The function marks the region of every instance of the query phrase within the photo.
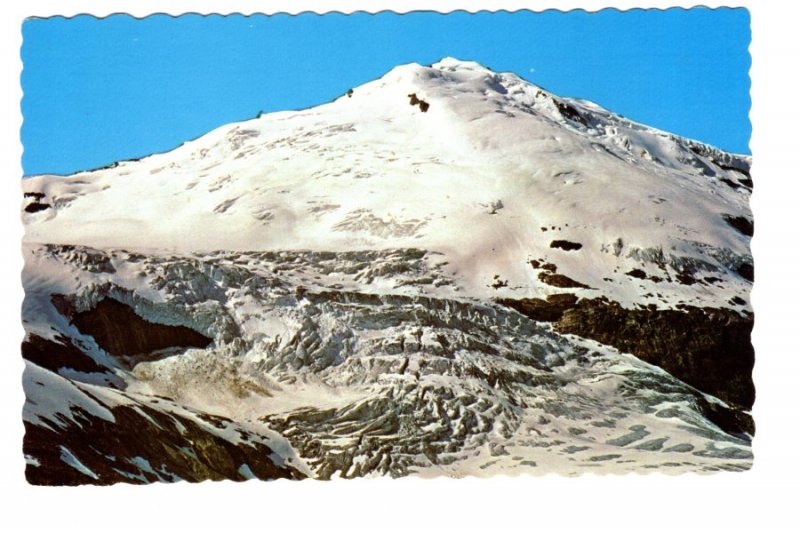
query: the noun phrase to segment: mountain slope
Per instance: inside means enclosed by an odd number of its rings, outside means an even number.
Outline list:
[[[724,306],[735,295],[746,299],[749,288],[749,236],[733,228],[730,221],[749,221],[748,160],[638,125],[586,102],[558,98],[510,74],[496,74],[476,64],[447,60],[430,67],[405,65],[333,102],[304,111],[270,114],[254,120],[222,127],[173,151],[106,169],[67,177],[39,176],[24,181],[24,188],[43,209],[25,215],[27,241],[188,251],[306,249],[325,251],[414,247],[439,251],[446,256],[464,294],[478,297],[523,295],[548,290],[527,261],[535,259],[558,264],[559,272],[625,303],[696,303]],[[645,279],[646,291],[631,283],[625,273],[637,267],[654,276],[676,279],[683,271],[726,281],[712,292],[701,286],[671,287],[647,297],[657,286]],[[552,247],[558,240],[579,243],[582,249],[572,252]],[[412,94],[430,105],[424,113],[409,101]],[[509,284],[496,290],[491,287],[495,275]]]
[[[403,65],[327,104],[302,111],[276,113],[222,127],[173,151],[69,176],[38,176],[23,181],[26,267],[23,274],[26,376],[49,372],[54,404],[63,388],[52,380],[112,390],[135,399],[162,398],[169,407],[148,405],[151,419],[203,412],[282,450],[293,466],[274,454],[266,469],[247,468],[258,477],[354,477],[368,475],[461,475],[524,471],[706,471],[748,469],[753,425],[747,411],[753,402],[750,292],[752,275],[749,159],[625,120],[587,101],[558,97],[512,74],[497,74],[477,64],[448,58],[430,67]],[[33,450],[64,458],[55,441],[32,437],[26,452],[43,467]],[[184,460],[165,462],[162,479],[193,479]],[[250,458],[249,444],[216,442],[225,450]]]

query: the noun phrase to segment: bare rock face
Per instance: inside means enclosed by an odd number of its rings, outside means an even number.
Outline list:
[[[728,224],[735,229],[744,235],[752,237],[754,233],[754,226],[753,221],[746,217],[729,215],[726,214],[722,216]]]
[[[750,339],[753,323],[752,314],[723,309],[688,307],[667,310],[647,309],[625,309],[617,303],[602,299],[581,300],[557,298],[549,301],[539,299],[499,300],[501,304],[508,306],[535,320],[555,322],[557,331],[582,336],[633,354],[645,361],[660,367],[680,379],[704,392],[718,397],[739,409],[750,409],[754,403],[755,391],[751,376],[754,360],[754,352]],[[742,413],[723,423],[735,431],[752,433],[754,428],[751,417]]]
[[[614,303],[607,303],[600,300],[588,300],[574,308],[567,310],[557,324],[558,331],[576,334],[608,344],[658,366],[699,389],[735,405],[749,409],[754,404],[755,394],[751,374],[754,363],[754,352],[750,339],[753,323],[753,315],[743,315],[731,310],[688,307],[681,310],[659,310],[643,309],[627,310]]]
[[[498,303],[512,308],[534,320],[549,322],[556,322],[561,319],[566,310],[574,307],[578,300],[577,296],[570,294],[557,294],[548,296],[546,299],[533,298],[517,299],[499,299]]]
[[[22,352],[23,358],[51,371],[56,372],[62,368],[66,368],[88,373],[105,372],[106,368],[97,364],[93,359],[75,346],[70,339],[60,336],[54,341],[48,340],[36,335],[30,335],[22,344]]]
[[[306,476],[291,466],[276,464],[272,458],[273,450],[261,442],[249,440],[246,433],[242,434],[243,443],[236,444],[217,435],[196,421],[139,404],[119,406],[111,409],[114,421],[109,421],[73,407],[71,412],[76,421],[46,427],[26,421],[23,450],[27,457],[35,457],[35,462],[28,462],[25,475],[29,483],[36,485],[79,485],[88,483],[106,485],[120,482],[135,483],[218,480],[241,481],[252,478],[267,480],[282,478],[300,479]],[[224,421],[205,415],[210,422],[224,428]]]
[[[574,242],[566,240],[559,239],[553,240],[550,244],[550,248],[556,248],[561,249],[567,251],[575,251],[579,250],[584,246],[580,243]]]
[[[204,348],[211,344],[211,339],[188,327],[159,324],[147,321],[137,315],[129,306],[110,298],[102,299],[93,309],[74,314],[72,320],[80,332],[93,336],[99,345],[110,354],[118,356],[130,356],[150,353],[169,348],[193,347]]]

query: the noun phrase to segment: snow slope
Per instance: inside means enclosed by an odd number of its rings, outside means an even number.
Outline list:
[[[680,302],[725,307],[734,295],[748,300],[749,284],[736,270],[752,264],[748,236],[732,229],[726,218],[749,217],[749,157],[736,156],[629,121],[588,102],[557,97],[512,74],[497,74],[475,63],[446,59],[430,67],[404,65],[328,104],[301,111],[269,114],[250,121],[225,126],[169,152],[70,177],[38,176],[23,181],[24,191],[39,195],[35,202],[50,207],[24,215],[27,242],[83,244],[98,247],[178,251],[303,249],[333,251],[414,247],[443,253],[461,295],[516,297],[549,292],[527,261],[535,258],[557,264],[559,272],[628,305],[645,302],[667,307]],[[725,281],[710,289],[705,285],[630,283],[625,274],[636,267],[655,277],[673,279],[685,269]],[[551,248],[554,239],[580,243],[578,252]],[[408,102],[412,93],[429,105],[425,112]],[[508,285],[492,289],[497,279]]]

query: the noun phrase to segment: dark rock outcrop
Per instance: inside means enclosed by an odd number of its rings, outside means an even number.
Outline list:
[[[736,409],[728,408],[719,404],[710,402],[703,398],[697,398],[698,407],[704,416],[710,421],[724,431],[730,434],[738,436],[749,435],[751,436],[755,434],[755,424],[752,416],[740,409]]]
[[[754,350],[750,340],[753,323],[753,315],[730,310],[684,306],[680,309],[625,309],[617,303],[599,298],[574,302],[564,299],[552,302],[538,299],[498,300],[501,304],[511,307],[535,320],[554,322],[558,331],[589,338],[635,355],[641,359],[662,368],[674,376],[703,392],[716,396],[739,409],[749,410],[754,403],[755,393],[752,377]],[[752,434],[754,430],[752,419],[744,413],[723,413],[719,408],[707,408],[728,430]]]
[[[754,225],[752,220],[742,216],[736,216],[725,214],[722,216],[726,222],[732,227],[741,233],[746,236],[752,237],[754,233]]]
[[[562,240],[553,240],[550,244],[550,248],[558,248],[567,251],[573,251],[581,249],[584,246],[580,243],[574,242],[566,240]]]
[[[249,477],[246,473],[263,480],[282,478],[297,479],[304,478],[303,474],[290,466],[277,466],[269,456],[274,452],[268,446],[243,436],[244,442],[237,445],[216,435],[189,418],[165,413],[142,404],[133,407],[125,405],[111,409],[115,422],[92,416],[74,405],[72,411],[77,423],[66,422],[66,427],[45,427],[25,421],[24,453],[35,461],[26,466],[26,477],[29,483],[36,485],[79,485],[88,484],[107,485],[119,482],[143,484],[161,481],[245,480]],[[64,459],[66,452],[75,458],[87,471],[69,465]],[[244,464],[250,472],[242,470]]]
[[[204,348],[211,344],[211,339],[188,327],[159,324],[147,321],[136,314],[132,308],[111,298],[107,298],[100,301],[93,309],[76,313],[70,318],[80,332],[94,337],[99,346],[112,355],[127,356],[146,354],[169,348],[184,348],[193,347]]]
[[[584,126],[589,126],[586,120],[576,108],[564,102],[559,100],[553,99],[553,103],[554,102],[560,114],[565,118],[574,122],[580,123]]]
[[[36,201],[34,201],[25,206],[24,210],[29,213],[33,213],[45,210],[50,208],[51,206],[48,204]]]
[[[742,315],[732,310],[689,307],[678,310],[624,309],[617,303],[595,299],[584,300],[564,313],[556,325],[559,331],[587,337],[612,346],[662,368],[700,390],[718,397],[729,403],[749,409],[754,404],[755,392],[751,375],[754,362],[754,352],[750,339],[753,322],[753,315]]]
[[[427,102],[418,98],[416,94],[417,93],[413,93],[408,95],[410,101],[410,105],[414,106],[418,106],[422,112],[427,112],[430,106],[431,105]]]
[[[552,263],[547,263],[543,261],[537,260],[532,260],[529,262],[533,269],[540,269],[554,274],[557,270],[557,266]]]
[[[743,263],[737,267],[735,271],[744,279],[753,283],[754,279],[754,268],[752,264],[748,263]]]
[[[556,322],[560,320],[566,310],[572,308],[577,302],[577,296],[570,294],[557,294],[548,296],[546,299],[533,298],[525,299],[497,299],[498,303],[514,309],[534,320],[549,322]]]
[[[560,288],[582,288],[586,289],[591,287],[566,276],[561,274],[545,272],[540,272],[538,275],[538,279],[548,285]]]
[[[37,335],[31,334],[22,344],[22,354],[25,359],[51,371],[56,372],[61,368],[67,368],[82,372],[93,373],[106,371],[107,369],[99,365],[89,356],[75,346],[68,338],[61,336],[57,338],[57,342],[45,339]]]
[[[530,260],[529,263],[533,269],[540,271],[537,276],[540,281],[548,285],[561,288],[578,288],[589,289],[590,287],[565,275],[557,273],[557,266],[552,263],[546,263],[542,260]],[[553,241],[552,248],[554,243],[562,243],[577,244],[579,249],[582,245],[576,243],[569,243],[569,241]]]
[[[634,268],[627,272],[626,273],[627,276],[639,279],[647,279],[647,275],[643,270],[636,268]]]
[[[688,271],[683,271],[676,274],[675,278],[680,284],[687,285],[693,285],[698,282],[696,278]]]

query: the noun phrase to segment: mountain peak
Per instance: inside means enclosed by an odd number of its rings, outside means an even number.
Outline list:
[[[448,96],[447,91],[455,91],[459,93],[483,93],[487,90],[503,94],[508,92],[506,85],[524,84],[536,89],[540,89],[512,74],[500,74],[474,61],[461,60],[451,57],[446,57],[439,61],[427,66],[416,63],[410,63],[397,66],[377,81],[380,87],[384,87],[388,84],[401,86],[422,90],[429,89],[444,96]],[[371,87],[375,82],[366,83],[365,87]]]
[[[452,57],[445,57],[430,66],[432,68],[445,71],[469,71],[485,73],[494,73],[492,70],[474,61],[462,60]]]
[[[510,73],[498,74],[475,62],[446,58],[430,66],[406,64],[328,104],[300,111],[285,111],[222,127],[171,152],[69,177],[39,176],[24,181],[26,241],[35,242],[191,250],[226,249],[255,250],[306,249],[332,251],[416,247],[443,253],[458,272],[459,295],[511,297],[548,289],[545,275],[530,268],[529,260],[558,264],[558,273],[625,303],[640,301],[639,289],[626,282],[626,272],[642,270],[655,279],[668,277],[656,271],[672,260],[672,280],[697,261],[716,277],[730,279],[729,290],[713,293],[718,305],[748,292],[749,238],[731,227],[731,221],[746,227],[751,182],[747,160],[641,125],[582,101],[558,97]],[[679,301],[708,303],[702,285],[675,285],[671,301],[665,289],[644,291],[655,306]],[[580,243],[581,253],[565,253],[551,243]],[[495,289],[495,274],[509,283]],[[642,268],[643,263],[655,265],[652,272]]]

